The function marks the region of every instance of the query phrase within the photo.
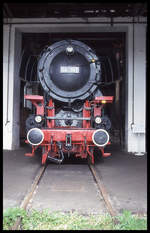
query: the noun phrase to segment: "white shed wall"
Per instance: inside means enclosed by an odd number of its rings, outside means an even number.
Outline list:
[[[20,142],[19,137],[20,137],[19,133],[20,127],[19,129],[20,117],[20,80],[18,71],[20,59],[21,41],[21,33],[15,30],[13,26],[9,24],[10,25],[4,25],[3,42],[4,45],[3,50],[3,148],[9,150],[18,148]]]
[[[128,33],[128,42],[129,40],[128,49],[128,113],[127,118],[128,125],[126,134],[128,138],[127,143],[128,152],[146,152],[146,136],[145,132],[146,118],[146,25],[140,24],[134,24],[134,44],[133,41],[133,25],[129,28]],[[134,49],[134,55],[133,52],[133,47]]]
[[[13,113],[13,82],[12,78],[11,73],[13,70],[12,64],[10,60],[10,57],[14,55],[11,53],[15,51],[13,49],[13,51],[9,48],[13,45],[14,37],[12,41],[11,38],[12,38],[11,35],[13,34],[11,25],[4,25],[3,42],[3,148],[6,149],[12,149],[12,139],[13,139],[12,135],[12,131]]]

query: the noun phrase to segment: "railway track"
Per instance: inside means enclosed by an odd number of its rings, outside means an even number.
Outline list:
[[[88,164],[91,171],[94,179],[97,184],[99,190],[102,196],[105,203],[106,209],[107,207],[108,212],[113,218],[114,223],[117,224],[120,222],[115,218],[113,217],[117,216],[117,213],[112,206],[109,200],[109,196],[107,191],[102,181],[102,179],[100,179],[97,173],[95,168],[92,164]]]
[[[118,214],[116,212],[113,208],[109,200],[109,196],[105,187],[102,181],[97,173],[97,172],[94,166],[90,164],[88,164],[88,167],[90,171],[91,172],[93,177],[93,181],[94,181],[96,185],[98,190],[99,190],[100,199],[104,199],[103,200],[105,204],[105,208],[106,208],[108,213],[113,217],[114,217]],[[42,178],[45,171],[46,171],[47,165],[43,166],[42,166],[38,172],[33,182],[29,191],[26,195],[20,206],[21,209],[22,207],[25,211],[26,210],[30,202],[33,197],[33,195],[38,185],[40,185],[40,182]],[[21,225],[21,217],[19,217],[16,221],[11,230],[19,230]],[[113,218],[115,224],[119,222],[115,219],[117,218]]]
[[[34,180],[34,182],[33,182],[29,191],[22,202],[20,206],[21,209],[22,207],[25,211],[31,199],[36,188],[39,183],[42,176],[43,175],[46,168],[46,164],[45,166],[42,166],[38,172]],[[21,222],[21,217],[18,217],[15,223],[12,228],[12,230],[18,230],[20,226]]]
[[[105,203],[105,205],[108,211],[112,217],[114,217],[118,214],[116,212],[113,208],[109,200],[108,194],[104,185],[102,181],[99,177],[94,166],[90,164],[89,163],[89,167],[92,173],[94,179],[103,198]]]

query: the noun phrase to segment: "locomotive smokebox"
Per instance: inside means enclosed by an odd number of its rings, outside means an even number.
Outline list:
[[[64,41],[57,42],[47,48],[42,54],[39,60],[37,70],[38,77],[44,90],[48,95],[57,100],[63,102],[72,102],[77,99],[81,100],[85,100],[87,98],[95,91],[97,87],[97,83],[101,81],[101,69],[100,62],[94,52],[88,46],[83,43],[79,41],[71,40],[62,40]]]

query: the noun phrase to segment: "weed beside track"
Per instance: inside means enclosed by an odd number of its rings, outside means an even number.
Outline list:
[[[47,209],[42,211],[32,210],[29,212],[23,209],[16,207],[18,208],[10,208],[4,211],[3,218],[3,230],[10,230],[13,225],[18,217],[22,217],[21,218],[20,230],[147,230],[147,218],[143,217],[139,218],[138,216],[133,216],[130,211],[124,210],[122,214],[114,217],[119,220],[119,224],[114,224],[114,219],[109,214],[101,215],[95,215],[91,214],[86,216],[84,216],[76,212],[62,213],[64,212],[51,212]]]

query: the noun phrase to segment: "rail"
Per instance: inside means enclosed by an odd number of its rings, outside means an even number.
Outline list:
[[[42,176],[43,175],[46,168],[46,164],[45,166],[42,166],[38,172],[35,178],[30,190],[25,197],[20,206],[21,209],[22,207],[25,211],[27,207],[28,203],[29,205],[29,201],[30,201],[37,186]],[[11,230],[18,230],[19,227],[21,223],[21,217],[18,217],[14,225],[12,226]]]

